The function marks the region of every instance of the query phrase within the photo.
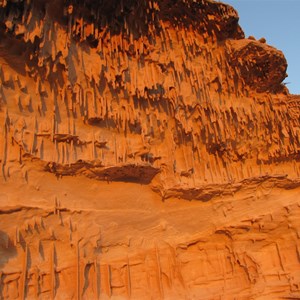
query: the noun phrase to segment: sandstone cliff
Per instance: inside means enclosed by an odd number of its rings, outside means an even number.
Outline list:
[[[247,39],[239,25],[237,12],[228,5],[210,0],[167,0],[157,1],[129,0],[125,1],[2,0],[0,6],[0,299],[108,299],[296,299],[300,294],[300,96],[291,95],[282,83],[286,75],[287,62],[282,52],[266,44],[264,40]]]

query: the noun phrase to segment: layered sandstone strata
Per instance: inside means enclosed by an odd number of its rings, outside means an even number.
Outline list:
[[[286,75],[287,62],[282,52],[268,45],[262,40],[246,39],[238,23],[238,14],[233,8],[225,4],[208,0],[118,1],[76,1],[8,0],[0,2],[0,200],[0,298],[83,299],[129,298],[136,299],[271,299],[300,297],[300,163],[300,96],[291,95],[282,83]]]

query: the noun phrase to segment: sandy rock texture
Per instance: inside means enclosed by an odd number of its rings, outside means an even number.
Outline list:
[[[264,40],[246,39],[238,23],[238,14],[231,6],[210,0],[120,0],[1,0],[0,8],[0,299],[299,299],[300,293],[300,96],[290,94],[282,82],[286,76],[287,63],[282,52],[266,44]]]

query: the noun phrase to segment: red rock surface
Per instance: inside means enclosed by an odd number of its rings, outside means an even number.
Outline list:
[[[1,0],[0,6],[0,299],[7,299],[233,299],[295,299],[300,296],[300,155],[300,96],[291,95],[282,83],[286,75],[287,63],[282,52],[260,41],[246,39],[239,25],[237,11],[225,4],[209,0],[115,1],[81,1]]]

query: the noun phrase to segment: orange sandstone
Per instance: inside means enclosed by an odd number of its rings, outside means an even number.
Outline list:
[[[246,39],[239,25],[237,12],[228,5],[210,0],[164,0],[160,1],[124,0],[79,1],[5,0],[0,3],[0,299],[9,299],[295,299],[300,296],[300,126],[300,96],[291,95],[282,83],[286,75],[287,62],[282,52],[266,44],[264,40]]]

